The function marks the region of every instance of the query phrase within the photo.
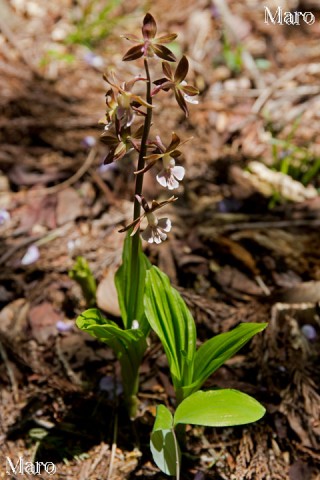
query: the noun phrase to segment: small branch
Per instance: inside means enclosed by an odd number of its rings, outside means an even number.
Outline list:
[[[61,346],[60,338],[57,338],[56,343],[56,352],[59,359],[64,368],[66,373],[68,377],[74,384],[78,386],[82,386],[82,383],[78,374],[75,373],[72,369],[67,359],[64,355],[62,351]]]
[[[19,398],[18,393],[18,387],[13,370],[11,366],[5,349],[1,341],[0,342],[0,355],[2,358],[7,371],[8,375],[12,388],[13,395],[15,402],[18,402]]]
[[[107,480],[111,480],[110,479],[112,475],[113,468],[117,445],[118,423],[118,414],[116,411],[114,422],[113,441],[111,451],[110,459],[109,468],[107,476]]]
[[[42,188],[31,191],[27,193],[32,196],[35,196],[47,194],[48,195],[57,193],[64,189],[69,187],[80,179],[90,168],[94,161],[96,157],[97,151],[96,147],[93,147],[90,151],[85,161],[75,173],[75,174],[59,184],[46,188]]]

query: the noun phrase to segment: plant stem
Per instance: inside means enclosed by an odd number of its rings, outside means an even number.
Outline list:
[[[140,287],[139,284],[139,254],[140,238],[139,233],[140,229],[138,229],[132,239],[131,270],[131,287],[132,291],[130,296],[131,300],[131,305],[130,312],[135,312],[136,310],[137,292]],[[141,142],[137,170],[142,170],[145,165],[144,157],[146,156],[147,148],[147,142],[150,130],[152,117],[152,107],[147,107],[147,111],[144,123],[144,127]],[[146,58],[144,60],[144,65],[147,79],[146,92],[146,99],[147,103],[152,104],[151,89],[151,80],[148,62]],[[142,192],[144,172],[137,174],[135,186],[135,195],[141,196]],[[134,199],[134,207],[133,220],[139,218],[141,208],[136,196]],[[130,327],[134,318],[130,318],[129,323]]]
[[[145,118],[143,134],[142,135],[140,151],[139,153],[138,166],[137,171],[144,169],[145,162],[144,158],[146,155],[147,146],[147,142],[149,135],[152,117],[152,108],[147,106],[147,113]],[[147,80],[146,93],[146,99],[147,103],[152,104],[151,89],[151,81],[148,63],[147,59],[145,57],[144,61],[144,65],[146,73]],[[144,173],[139,173],[136,178],[135,191],[135,195],[141,195],[142,191]],[[135,197],[134,202],[134,210],[133,221],[140,216],[140,204]],[[137,231],[135,238],[139,236]]]
[[[180,480],[180,463],[179,458],[178,441],[174,430],[172,427],[172,433],[174,441],[175,450],[176,464],[176,480]]]

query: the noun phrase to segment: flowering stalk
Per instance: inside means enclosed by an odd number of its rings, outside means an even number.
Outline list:
[[[135,311],[135,304],[138,298],[137,291],[139,288],[139,266],[138,255],[140,243],[139,235],[140,225],[132,239],[131,270],[131,280],[130,311]],[[147,153],[147,142],[150,130],[152,118],[152,107],[147,107],[147,113],[145,119],[138,161],[138,170],[144,170],[146,151]],[[136,175],[133,221],[136,221],[140,216],[141,207],[137,196],[141,196],[143,184],[144,172],[141,172]],[[146,85],[146,102],[150,105],[152,105],[151,89],[151,80],[147,57],[144,60],[144,66],[147,80]],[[131,319],[132,322],[135,319]]]

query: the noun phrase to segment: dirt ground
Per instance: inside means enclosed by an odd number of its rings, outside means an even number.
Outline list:
[[[290,26],[266,24],[263,6],[258,0],[186,0],[149,2],[45,0],[0,0],[0,360],[0,478],[29,478],[33,475],[6,474],[9,460],[54,462],[56,475],[42,473],[39,478],[90,480],[149,478],[167,478],[154,466],[149,449],[149,438],[157,404],[173,405],[174,393],[168,378],[168,367],[157,338],[153,337],[141,368],[140,407],[137,420],[131,424],[122,408],[119,368],[112,351],[75,328],[75,318],[87,307],[79,285],[67,275],[79,254],[87,259],[98,284],[97,305],[113,320],[119,315],[112,278],[121,258],[123,235],[117,231],[131,220],[134,168],[130,155],[111,167],[102,167],[108,148],[99,142],[101,127],[97,124],[104,115],[106,85],[101,74],[113,69],[121,80],[141,73],[139,62],[120,62],[129,44],[119,36],[123,33],[138,33],[144,13],[149,10],[157,20],[160,32],[176,32],[179,36],[174,48],[178,57],[185,53],[190,61],[189,79],[200,89],[199,105],[191,105],[187,120],[169,95],[161,95],[162,106],[154,114],[154,132],[169,139],[173,130],[183,139],[193,137],[183,148],[183,163],[187,174],[178,192],[179,200],[167,209],[174,225],[168,241],[159,246],[144,246],[151,261],[161,267],[180,291],[196,319],[199,342],[244,322],[269,322],[269,327],[216,373],[205,386],[237,388],[257,398],[268,409],[265,417],[255,424],[236,428],[190,428],[181,478],[200,480],[320,480],[320,390],[320,264],[319,245],[320,207],[320,6],[317,0],[267,0],[263,3],[274,11],[279,4],[284,11],[313,12],[316,22]],[[152,174],[146,176],[144,196],[163,195]],[[152,62],[153,72],[159,71],[159,64]]]

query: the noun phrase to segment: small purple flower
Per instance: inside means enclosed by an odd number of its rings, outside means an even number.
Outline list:
[[[88,148],[92,148],[96,143],[96,141],[95,137],[88,135],[89,136],[85,136],[82,141],[82,145]]]
[[[102,174],[108,171],[116,170],[118,169],[118,165],[114,162],[113,163],[105,164],[100,165],[97,170],[98,170],[99,173]]]
[[[56,327],[59,332],[61,333],[70,331],[73,327],[73,323],[72,322],[58,321],[56,323]]]
[[[114,397],[114,393],[116,393],[116,397],[117,396],[123,393],[123,388],[121,384],[117,383],[116,386],[116,392],[114,392],[114,386],[115,388],[114,382],[114,378],[110,376],[102,376],[99,382],[99,389],[101,392],[105,392],[108,396],[112,398]]]
[[[27,250],[21,261],[21,265],[27,266],[35,262],[39,259],[40,255],[40,253],[38,247],[35,245],[31,245]]]
[[[0,226],[4,224],[10,220],[10,215],[8,211],[4,209],[0,209]]]
[[[90,51],[86,53],[83,58],[86,63],[94,68],[98,69],[102,69],[104,66],[104,61],[102,57],[98,55],[91,51]]]
[[[317,334],[316,330],[313,326],[309,324],[306,324],[302,326],[301,331],[307,340],[312,341],[313,341],[317,338]]]
[[[143,239],[149,243],[154,243],[159,244],[167,239],[167,234],[164,232],[169,232],[171,229],[171,222],[169,218],[164,218],[158,219],[155,214],[152,212],[146,214],[146,216],[148,223],[147,227],[141,235]]]

